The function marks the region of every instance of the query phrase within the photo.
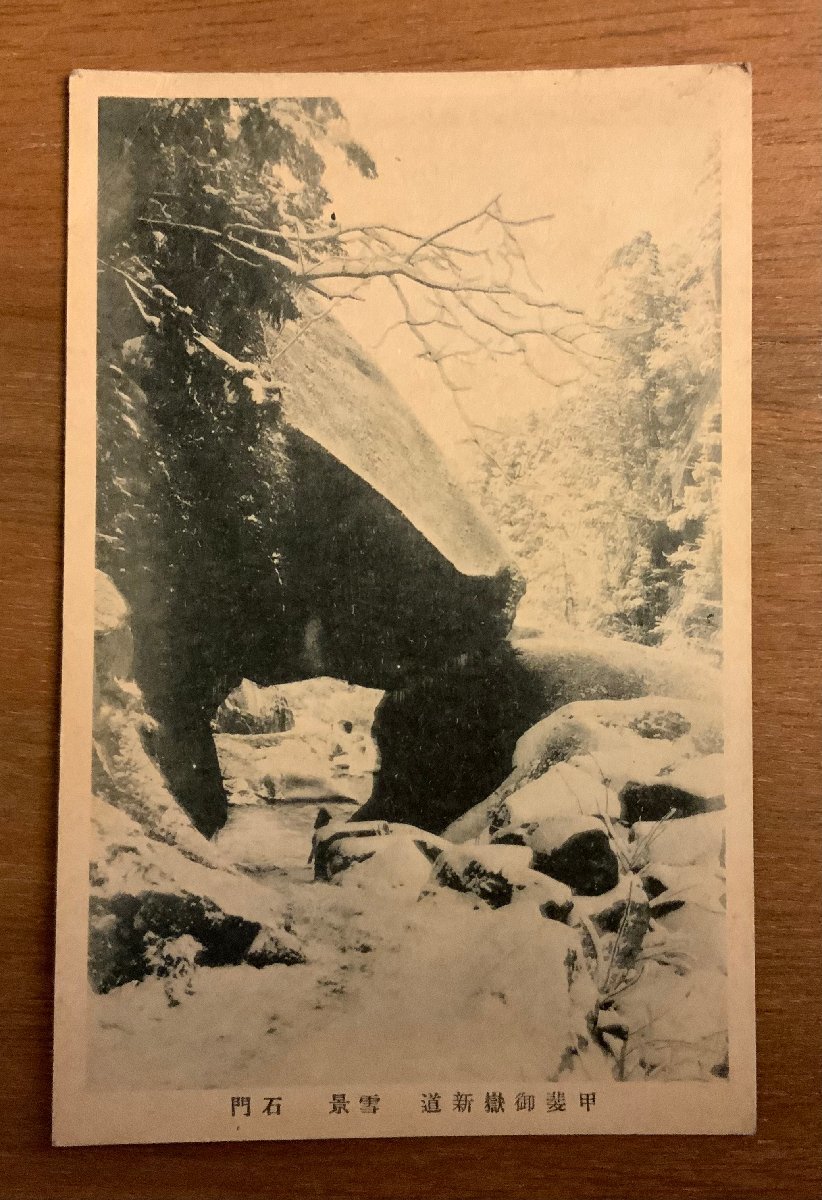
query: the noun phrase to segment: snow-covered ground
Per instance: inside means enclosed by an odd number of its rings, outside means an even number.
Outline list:
[[[381,692],[351,686],[333,679],[318,678],[278,688],[293,718],[293,727],[283,732],[248,735],[215,733],[215,742],[230,803],[228,821],[215,839],[215,845],[236,865],[260,877],[287,873],[300,881],[314,877],[308,862],[315,819],[321,805],[336,817],[348,817],[371,796],[379,753],[370,731]]]
[[[372,785],[377,753],[368,731],[378,693],[360,694],[334,681],[311,681],[298,696],[293,730],[273,735],[216,735],[232,801],[228,822],[212,845],[220,860],[248,874],[239,908],[259,919],[264,905],[303,949],[307,962],[258,968],[246,964],[194,969],[176,984],[154,974],[94,996],[89,1065],[91,1083],[101,1087],[220,1087],[236,1081],[306,1083],[359,1076],[367,1060],[369,1078],[385,1083],[449,1074],[467,1080],[514,1074],[523,1081],[556,1077],[560,1069],[581,1071],[585,1078],[607,1075],[611,1067],[599,1047],[591,1043],[586,1019],[597,998],[575,930],[543,919],[536,906],[518,903],[501,912],[450,889],[430,888],[432,864],[415,849],[354,865],[330,883],[316,882],[309,861],[316,814],[321,804],[336,820],[348,818],[356,804],[333,797],[346,787],[365,799]],[[176,886],[187,892],[207,892],[206,867],[177,868]],[[124,855],[132,872],[136,857],[154,856],[143,875],[165,888],[157,873],[155,846]],[[123,843],[125,832],[106,828],[105,842]],[[271,782],[285,779],[293,790],[279,794]],[[339,756],[352,766],[335,775]],[[578,963],[569,987],[569,961]],[[311,715],[301,720],[303,696]]]
[[[310,882],[296,875],[270,885],[309,961],[303,964],[269,966],[261,970],[246,965],[194,970],[192,994],[170,1007],[161,978],[148,978],[96,997],[90,1060],[92,1083],[104,1088],[217,1087],[243,1083],[322,1084],[334,1079],[369,1080],[382,1084],[453,1076],[467,1081],[491,1078],[554,1079],[573,1048],[573,1064],[585,1079],[609,1077],[611,1064],[590,1040],[585,1017],[595,1003],[595,988],[586,971],[578,969],[571,989],[567,984],[569,947],[580,952],[578,936],[564,925],[542,919],[537,908],[521,903],[497,912],[444,888],[419,902],[420,877],[388,883],[367,863],[346,872],[339,885]]]
[[[694,674],[642,648],[619,649],[638,675],[661,685],[663,695],[575,702],[555,711],[520,738],[508,780],[437,839],[409,826],[346,822],[371,790],[378,760],[370,729],[379,695],[330,680],[311,680],[286,688],[293,726],[278,733],[215,735],[231,803],[227,825],[212,842],[201,837],[176,806],[139,736],[147,721],[137,689],[108,671],[104,642],[122,630],[122,614],[100,633],[91,900],[89,1078],[99,1088],[212,1088],[271,1081],[305,1085],[343,1078],[379,1085],[433,1078],[552,1080],[574,1073],[585,1079],[715,1079],[727,1073],[725,1000],[724,791],[721,725],[711,676],[698,688]],[[577,664],[595,675],[610,648],[598,646]],[[322,806],[332,820],[315,834],[315,817]],[[540,645],[543,661],[562,649]]]

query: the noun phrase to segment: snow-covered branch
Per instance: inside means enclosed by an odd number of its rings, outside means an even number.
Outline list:
[[[499,195],[478,210],[426,235],[388,224],[358,224],[321,230],[301,229],[291,221],[271,230],[248,221],[231,223],[221,229],[173,220],[164,204],[161,215],[141,219],[158,233],[176,229],[211,241],[217,249],[247,265],[270,269],[295,298],[304,291],[326,302],[323,312],[311,315],[277,353],[283,353],[315,322],[347,300],[362,300],[365,287],[385,283],[399,305],[398,318],[382,337],[405,326],[420,344],[420,354],[436,367],[444,384],[453,394],[468,387],[457,376],[483,359],[515,358],[550,387],[561,387],[568,379],[556,379],[541,361],[545,347],[577,360],[581,372],[596,372],[596,363],[608,357],[597,327],[585,319],[584,313],[545,296],[530,270],[519,232],[552,219],[551,213],[516,220],[503,214]]]

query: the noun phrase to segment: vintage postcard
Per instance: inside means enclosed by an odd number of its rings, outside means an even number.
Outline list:
[[[750,69],[741,64],[632,70],[461,74],[173,75],[78,72],[71,78],[65,591],[57,932],[54,1136],[57,1144],[482,1134],[747,1133],[755,1128],[750,609]]]

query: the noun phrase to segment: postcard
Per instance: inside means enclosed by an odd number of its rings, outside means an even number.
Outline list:
[[[430,74],[182,75],[76,71],[70,83],[65,579],[57,918],[54,1134],[56,1144],[507,1134],[753,1133],[755,1122],[750,600],[751,70],[735,64],[612,70]]]

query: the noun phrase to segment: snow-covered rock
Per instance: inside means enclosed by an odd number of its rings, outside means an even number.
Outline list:
[[[668,943],[689,962],[725,971],[727,960],[725,873],[718,858],[704,858],[697,866],[680,866],[656,863],[649,865],[643,873],[643,882],[650,899],[650,908],[658,931],[667,937]]]
[[[641,875],[643,885],[652,903],[656,915],[682,907],[688,901],[713,910],[725,909],[725,874],[717,856],[716,860],[707,864],[709,869],[705,869],[705,861],[696,866],[654,862],[645,867]]]
[[[227,867],[195,861],[183,855],[176,846],[149,837],[137,823],[102,799],[94,798],[92,824],[89,973],[94,990],[105,991],[131,981],[143,979],[152,969],[148,949],[153,940],[192,936],[202,947],[194,961],[198,967],[245,961],[262,932],[270,961],[293,963],[303,960],[299,944],[285,929],[277,895]],[[254,965],[263,965],[262,944],[257,941]]]
[[[377,865],[371,860],[343,873],[337,886],[304,885],[291,890],[292,921],[306,950],[306,964],[255,970],[247,964],[197,971],[193,993],[169,1008],[161,979],[153,977],[92,997],[93,1029],[89,1076],[95,1088],[231,1087],[238,1077],[249,1085],[328,1086],[330,1077],[361,1078],[366,1063],[368,1079],[380,1086],[418,1082],[422,1090],[438,1079],[515,1079],[538,1086],[548,1080],[578,1075],[585,1085],[610,1078],[614,1064],[590,1035],[599,998],[576,930],[542,916],[537,905],[516,902],[496,911],[448,888],[431,888],[419,902],[413,889],[385,885],[379,872],[360,886],[356,877]]]
[[[573,887],[573,909],[563,919],[579,933],[585,966],[597,991],[597,1039],[609,1050],[617,1078],[710,1078],[728,1071],[724,979],[726,952],[722,735],[718,700],[654,695],[636,699],[579,701],[560,708],[524,734],[516,747],[511,774],[495,792],[444,831],[468,856],[500,844],[532,851],[532,865]]]
[[[677,696],[712,706],[721,704],[722,685],[721,674],[711,663],[690,648],[685,652],[640,645],[586,630],[575,631],[566,625],[552,631],[543,631],[537,636],[517,641],[515,629],[513,639],[519,654],[532,671],[546,673],[567,703],[580,699],[594,699],[607,696],[625,699],[644,695]]]
[[[656,822],[637,822],[632,828],[632,848],[641,861],[653,864],[661,863],[679,866],[701,863],[724,863],[725,816],[721,810],[683,818]]]
[[[570,889],[558,880],[549,878],[532,868],[533,854],[528,846],[496,844],[498,845],[447,846],[434,863],[433,880],[436,884],[476,898],[493,909],[504,907],[516,899],[530,900],[541,910],[543,916],[563,921],[568,917],[572,907],[572,897]]]
[[[421,847],[422,843],[411,834],[399,834],[379,840],[368,856],[345,859],[344,868],[335,872],[332,877],[332,883],[348,888],[358,888],[366,893],[368,904],[397,903],[398,899],[415,902],[431,877],[430,850],[427,855]]]
[[[377,821],[364,821],[350,822],[335,820],[317,830],[313,842],[315,878],[328,881],[353,865],[375,857],[385,861],[384,871],[390,872],[391,864],[397,862],[392,845],[402,839],[426,863],[426,878],[430,871],[430,864],[442,850],[444,842],[436,836],[410,825]]]
[[[602,1035],[617,1057],[619,1079],[653,1078],[702,1079],[727,1074],[726,943],[724,849],[724,813],[710,812],[677,819],[633,825],[631,850],[647,896],[650,924],[641,944],[642,972],[618,979],[615,998],[600,1020],[611,1023]],[[614,1042],[620,1024],[621,1047]]]
[[[629,824],[641,821],[656,821],[671,816],[680,818],[724,808],[723,781],[723,756],[717,754],[698,759],[686,760],[664,775],[655,774],[642,776],[638,771],[620,791],[619,798],[622,819]]]
[[[167,980],[184,976],[190,989],[194,968],[246,961],[291,963],[303,960],[298,943],[284,930],[276,897],[238,873],[221,847],[202,837],[173,798],[159,769],[144,747],[144,738],[155,726],[145,710],[140,692],[130,678],[132,646],[128,607],[111,581],[98,571],[96,597],[93,789],[90,870],[89,976],[94,989],[103,992],[154,973]],[[176,992],[167,992],[168,1003],[179,1003]]]
[[[656,927],[666,935],[666,944],[676,952],[677,959],[693,967],[705,967],[727,973],[727,926],[725,910],[721,907],[710,908],[690,900],[677,909],[655,918]]]
[[[157,726],[145,710],[141,692],[131,678],[133,648],[127,604],[105,573],[97,571],[95,597],[95,677],[93,723],[92,785],[95,794],[133,819],[150,838],[176,847],[179,853],[197,862],[215,865],[228,865],[216,849],[194,826],[172,796],[158,767],[146,751],[144,740]]]
[[[724,756],[718,753],[696,758],[687,759],[679,764],[669,782],[681,789],[706,800],[724,799]]]
[[[674,762],[690,756],[719,751],[722,743],[719,710],[711,705],[661,696],[645,696],[635,699],[581,701],[564,706],[527,731],[517,744],[513,759],[514,768],[531,771],[579,756],[622,755],[627,749],[634,757],[635,764]]]
[[[290,965],[305,962],[304,957],[294,938],[281,930],[276,933],[268,929],[260,928],[250,945],[243,951],[242,960],[259,969],[276,964]]]
[[[618,1077],[625,1080],[659,1079],[706,1080],[727,1074],[727,980],[722,972],[710,967],[676,970],[662,963],[647,960],[640,980],[620,993],[610,1010],[610,1020],[620,1022],[626,1035],[618,1063]]]
[[[90,1073],[97,1086],[227,1087],[232,1082],[328,1083],[329,1064],[340,1077],[359,1077],[364,1060],[380,1084],[417,1077],[550,1079],[578,1070],[586,1078],[708,1078],[725,1070],[723,812],[628,823],[624,791],[627,785],[677,788],[711,807],[722,794],[721,734],[714,704],[664,697],[573,703],[546,718],[520,740],[509,780],[440,838],[408,825],[346,821],[355,802],[367,796],[378,764],[371,729],[378,695],[331,680],[309,680],[280,689],[294,718],[293,729],[250,735],[216,734],[230,801],[228,823],[212,843],[201,837],[174,802],[142,741],[153,725],[132,682],[128,607],[104,576],[98,594],[90,960],[94,1022]],[[307,859],[313,847],[319,877],[334,886],[315,885]],[[318,801],[328,803],[331,819],[325,826],[315,820]]]
[[[539,822],[505,827],[495,835],[493,844],[506,843],[521,844],[530,848],[533,868],[569,886],[576,892],[586,895],[600,895],[616,886],[619,876],[619,863],[606,828],[598,818],[574,814],[548,817]]]
[[[716,705],[660,696],[645,696],[637,699],[580,701],[561,707],[528,730],[519,740],[514,751],[511,774],[493,793],[445,829],[445,837],[460,842],[483,837],[488,829],[565,814],[605,815],[618,820],[624,812],[619,796],[631,782],[659,788],[670,785],[672,775],[681,781],[679,787],[703,797],[706,787],[713,795],[693,802],[702,810],[717,804],[715,788],[721,765],[722,738],[720,712]]]
[[[237,687],[230,692],[218,709],[214,723],[215,729],[221,733],[234,734],[259,734],[283,732],[294,727],[294,717],[282,689],[276,686],[262,688],[245,678]]]
[[[516,825],[563,816],[594,816],[605,813],[615,818],[619,818],[620,810],[616,794],[573,760],[568,763],[558,763],[536,778],[530,779],[510,794],[498,806],[492,815],[490,825],[492,830],[503,825]]]

